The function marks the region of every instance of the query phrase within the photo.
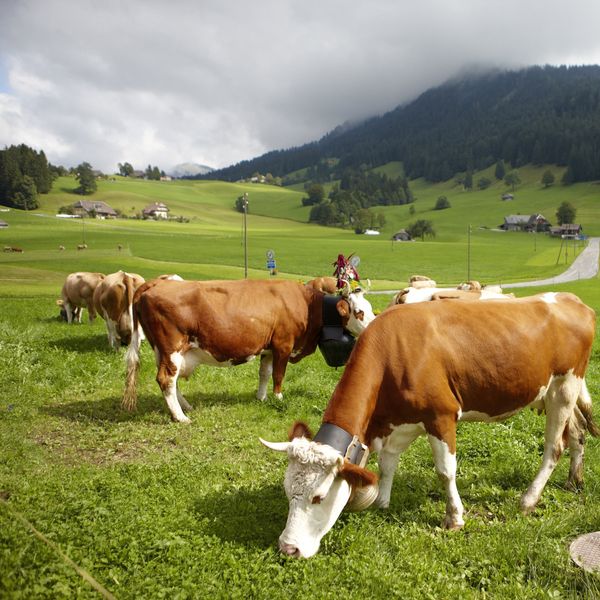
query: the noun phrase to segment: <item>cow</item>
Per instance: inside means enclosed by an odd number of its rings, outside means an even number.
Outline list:
[[[93,295],[96,288],[105,277],[104,273],[88,272],[76,272],[68,275],[63,285],[61,292],[61,299],[56,302],[60,308],[61,318],[65,320],[70,324],[75,320],[80,323],[82,318],[82,308],[88,308],[89,321],[93,322],[96,312],[93,300]]]
[[[78,244],[77,246],[77,250],[83,250],[88,248],[87,244],[83,243],[85,244]]]
[[[256,280],[222,281],[181,281],[153,280],[145,284],[136,292],[133,305],[134,334],[126,356],[127,378],[122,407],[133,411],[137,402],[136,388],[139,359],[140,334],[143,333],[155,352],[158,370],[157,380],[174,422],[190,422],[184,411],[191,408],[177,387],[179,377],[189,378],[197,365],[233,366],[245,363],[260,355],[259,384],[256,396],[262,400],[266,398],[269,376],[273,381],[273,392],[278,399],[282,398],[282,383],[288,362],[295,363],[316,350],[323,323],[322,306],[325,294],[297,282]],[[345,296],[341,296],[336,306],[344,328],[354,335],[359,335],[375,317],[370,304],[361,289],[347,290]]]
[[[121,346],[128,346],[131,340],[133,331],[132,304],[135,291],[145,282],[144,278],[138,274],[119,271],[118,272],[107,275],[95,290],[93,298],[96,311],[102,316],[106,323],[109,345],[116,350]]]
[[[4,252],[8,252],[23,253],[23,249],[19,247],[9,246],[5,246],[3,250]]]
[[[436,281],[432,280],[428,276],[414,275],[409,278],[409,285],[410,287],[419,289],[422,288],[436,287],[437,285]]]
[[[324,276],[315,278],[309,281],[304,285],[306,285],[315,289],[315,290],[330,294],[335,294],[338,290],[337,286],[338,282],[337,278]]]
[[[60,251],[64,251],[66,249],[65,246],[61,244],[60,246],[59,244],[59,249]]]
[[[515,298],[513,293],[503,294],[501,288],[500,291],[484,289],[478,290],[465,290],[453,288],[441,288],[433,287],[421,288],[407,287],[400,291],[393,297],[388,306],[393,306],[399,304],[411,304],[426,301],[448,299],[471,300],[510,299]]]
[[[276,443],[260,441],[271,449],[287,453],[289,462],[284,483],[289,502],[288,522],[278,541],[282,553],[307,558],[317,553],[320,542],[350,499],[349,508],[362,509],[374,502],[379,508],[387,508],[399,455],[420,435],[427,435],[437,472],[445,488],[447,499],[444,527],[455,530],[463,526],[463,506],[456,487],[456,426],[458,421],[501,421],[528,406],[546,411],[545,441],[541,468],[521,500],[521,509],[526,515],[534,510],[545,485],[566,445],[570,451],[569,485],[580,486],[583,481],[583,455],[586,429],[596,437],[600,432],[592,417],[592,402],[584,379],[595,333],[595,312],[570,293],[548,293],[512,301],[460,302],[430,302],[390,308],[375,319],[358,340],[323,415],[321,428],[313,440],[305,424],[297,423],[291,441]],[[380,477],[364,468],[369,450],[378,453]]]
[[[468,291],[478,291],[482,290],[482,286],[480,282],[475,280],[471,280],[462,283],[457,286],[458,291],[459,290]]]

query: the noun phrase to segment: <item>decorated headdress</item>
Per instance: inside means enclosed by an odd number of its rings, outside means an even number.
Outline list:
[[[345,258],[343,254],[339,254],[336,261],[333,263],[334,269],[333,275],[337,280],[337,289],[343,289],[347,284],[353,289],[359,285],[360,278],[354,265],[359,263],[357,256],[354,260],[351,260],[354,254],[349,255],[347,259]]]

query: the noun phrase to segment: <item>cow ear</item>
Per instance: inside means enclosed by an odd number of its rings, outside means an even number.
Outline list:
[[[342,299],[337,302],[336,307],[337,310],[340,315],[340,316],[344,318],[349,316],[349,305],[347,301]]]
[[[289,430],[288,437],[290,441],[295,438],[304,437],[310,440],[313,436],[308,426],[304,422],[300,421],[296,421]]]
[[[364,468],[349,462],[345,461],[338,474],[349,483],[348,484],[354,488],[359,488],[374,485],[378,482],[378,476],[374,473]]]

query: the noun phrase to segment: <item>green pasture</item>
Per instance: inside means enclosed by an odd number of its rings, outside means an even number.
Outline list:
[[[342,370],[327,367],[319,352],[288,368],[282,400],[256,401],[257,362],[230,369],[202,367],[181,387],[194,408],[189,427],[172,423],[156,382],[153,353],[143,344],[139,409],[130,415],[119,408],[125,374],[123,353],[109,350],[103,321],[70,326],[58,321],[55,302],[66,273],[78,270],[110,272],[123,268],[149,277],[173,271],[186,278],[243,278],[242,216],[232,209],[236,197],[248,190],[252,207],[248,220],[249,276],[267,278],[265,251],[274,249],[280,277],[303,280],[331,272],[336,254],[356,252],[362,259],[359,272],[379,290],[399,289],[413,273],[427,274],[446,284],[473,278],[490,284],[549,277],[565,269],[582,247],[561,248],[561,241],[538,235],[492,232],[497,216],[484,217],[483,204],[501,201],[474,191],[472,210],[466,208],[466,193],[447,186],[453,208],[433,214],[439,234],[434,240],[392,245],[387,234],[376,238],[304,224],[296,214],[302,193],[282,189],[215,182],[153,182],[120,180],[101,182],[97,197],[130,215],[159,199],[189,223],[119,220],[64,220],[53,217],[58,207],[75,201],[72,179],[60,179],[35,214],[12,210],[0,215],[10,226],[0,230],[0,245],[20,246],[24,253],[0,253],[0,488],[0,598],[97,598],[97,593],[63,558],[67,556],[117,598],[337,598],[341,597],[464,598],[600,598],[600,578],[577,569],[568,556],[568,545],[577,535],[600,529],[600,441],[588,438],[585,490],[576,494],[565,489],[569,457],[562,458],[533,516],[520,516],[518,502],[541,462],[544,419],[527,411],[499,425],[462,424],[458,440],[458,487],[465,505],[466,528],[456,533],[440,529],[446,501],[425,440],[418,440],[400,460],[389,510],[343,515],[323,541],[320,554],[306,562],[280,556],[276,540],[286,524],[287,504],[282,485],[286,460],[261,446],[258,437],[281,442],[295,419],[304,419],[315,430]],[[582,212],[589,205],[590,223],[582,219],[586,233],[600,234],[596,187],[571,187]],[[596,311],[600,310],[598,278],[551,288],[575,292]],[[432,205],[445,187],[413,182],[419,212]],[[596,339],[587,381],[594,400],[600,397],[600,340]],[[528,185],[535,200],[548,193],[548,207],[558,205],[560,188],[539,191],[533,181]],[[375,310],[386,308],[390,294],[369,294]],[[388,208],[403,224],[407,207]],[[551,289],[515,289],[518,296]],[[75,250],[85,238],[88,250]]]
[[[379,237],[357,235],[352,231],[306,224],[308,208],[301,206],[302,193],[274,186],[202,181],[155,182],[117,177],[99,182],[99,191],[89,199],[105,201],[129,217],[139,213],[149,202],[166,201],[172,215],[185,217],[189,222],[158,222],[130,219],[56,219],[56,210],[80,198],[72,192],[77,183],[71,177],[58,178],[51,193],[41,197],[41,209],[27,213],[16,210],[0,214],[10,227],[0,230],[0,245],[23,247],[24,253],[0,253],[0,293],[11,295],[49,293],[59,288],[67,273],[79,270],[110,272],[120,269],[134,270],[147,277],[174,271],[187,278],[240,278],[244,273],[243,218],[233,208],[236,198],[247,191],[251,202],[247,225],[249,277],[267,277],[266,252],[271,248],[275,253],[279,277],[303,280],[330,273],[337,254],[357,253],[362,260],[359,272],[364,279],[369,278],[374,289],[397,289],[405,285],[411,274],[426,274],[444,284],[456,284],[469,278],[492,283],[548,278],[563,271],[581,250],[582,244],[565,243],[545,235],[502,232],[494,229],[508,213],[541,212],[550,218],[562,199],[570,199],[576,207],[587,235],[600,235],[600,187],[590,184],[542,189],[539,183],[540,169],[522,169],[522,182],[512,202],[501,202],[499,195],[506,187],[499,183],[482,192],[464,192],[451,182],[433,186],[417,180],[411,183],[416,197],[416,215],[409,215],[407,206],[382,208],[388,221]],[[391,233],[419,217],[432,220],[437,233],[435,238],[406,243],[391,243]],[[438,195],[447,195],[453,207],[442,211],[431,210]],[[85,241],[89,248],[78,252],[77,245]],[[389,170],[400,169],[399,165],[390,164]]]

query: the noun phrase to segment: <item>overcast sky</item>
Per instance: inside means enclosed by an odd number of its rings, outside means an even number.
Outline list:
[[[516,68],[536,64],[600,64],[600,0],[374,0],[358,2],[343,0],[0,0],[0,147],[22,143],[44,150],[51,163],[73,166],[85,160],[107,172],[115,172],[118,162],[129,162],[140,170],[151,164],[165,170],[180,162],[195,162],[219,168],[269,151],[315,141],[338,124],[385,112],[466,69],[481,66]]]

